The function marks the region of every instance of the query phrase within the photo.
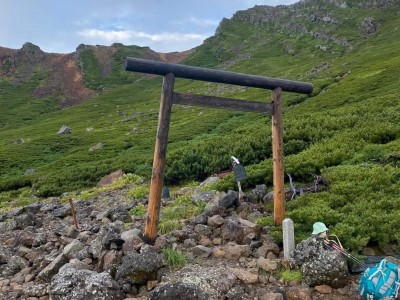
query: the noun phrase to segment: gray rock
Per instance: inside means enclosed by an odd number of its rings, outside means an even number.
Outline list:
[[[68,257],[70,257],[76,252],[78,252],[83,249],[84,245],[78,240],[74,239],[71,243],[64,247],[63,252],[64,255]]]
[[[223,207],[225,208],[236,207],[239,205],[239,196],[237,192],[230,190],[229,190],[227,194],[222,197],[218,200],[218,204]]]
[[[18,256],[15,255],[10,257],[7,263],[8,264],[0,265],[0,277],[11,277],[16,274],[21,270],[29,266],[29,262],[26,260]]]
[[[141,247],[143,244],[143,240],[137,235],[132,235],[128,237],[125,234],[123,241],[125,241],[122,247],[122,249],[125,255],[127,255],[130,253],[137,253],[137,252]],[[157,238],[156,242],[158,240]]]
[[[344,286],[348,283],[349,273],[346,258],[337,250],[327,248],[322,240],[313,236],[298,244],[292,254],[291,263],[301,268],[305,282],[311,286],[315,286],[325,284],[335,288],[339,288]]]
[[[218,215],[214,215],[214,216],[208,218],[207,223],[210,226],[214,228],[215,228],[223,224],[224,222],[224,218],[222,216]]]
[[[94,258],[98,258],[100,255],[103,249],[103,246],[100,239],[97,237],[90,245],[89,252],[92,253],[92,254]]]
[[[370,35],[374,34],[377,30],[379,25],[378,21],[377,21],[372,17],[365,17],[361,25],[362,30],[363,30],[366,35]]]
[[[6,264],[10,259],[13,255],[13,254],[9,249],[5,247],[0,245],[0,264]]]
[[[262,201],[265,196],[266,196],[268,192],[267,188],[268,187],[264,184],[260,185],[256,185],[256,187],[252,190],[251,194],[257,202],[258,201]]]
[[[210,190],[212,191],[207,191],[193,194],[191,197],[193,202],[196,203],[207,203],[211,201],[215,196],[217,192],[214,190]]]
[[[48,292],[49,287],[48,284],[42,284],[36,283],[34,284],[28,285],[24,285],[23,288],[24,295],[28,297],[41,297],[47,295],[49,291]]]
[[[220,178],[216,176],[212,176],[207,178],[197,187],[200,188],[201,188],[209,184],[211,184],[217,182],[219,179]]]
[[[45,233],[36,233],[34,236],[32,243],[33,248],[34,247],[37,247],[41,245],[46,243],[47,241],[47,234]]]
[[[229,290],[227,294],[225,295],[225,299],[230,300],[240,300],[245,299],[245,292],[243,288],[239,285],[236,286]]]
[[[196,241],[193,239],[185,239],[183,244],[185,244],[183,245],[187,248],[191,248],[196,246]]]
[[[198,245],[194,247],[193,246],[192,251],[195,256],[197,256],[205,258],[210,256],[213,250],[205,246],[199,245]]]
[[[227,215],[226,210],[229,208],[233,208],[238,206],[239,204],[239,197],[237,192],[233,191],[228,191],[228,193],[224,193],[224,192],[217,194],[216,194],[212,200],[208,202],[204,210],[205,215],[209,216],[218,215],[225,216]]]
[[[41,208],[40,207],[40,211],[45,213],[51,211],[53,211],[54,210],[60,206],[60,204],[55,202],[51,202],[43,204]]]
[[[292,287],[289,287],[289,288],[286,293],[288,299],[295,299],[308,300],[312,300],[312,298],[310,288],[309,288],[305,286],[296,286]]]
[[[113,249],[121,249],[124,242],[120,237],[120,233],[121,231],[119,227],[115,226],[115,224],[108,224],[110,225],[105,225],[101,227],[99,231],[95,240],[91,243],[90,247],[89,252],[92,253],[94,258],[98,258],[101,252],[106,249],[108,250]]]
[[[267,259],[260,257],[257,261],[257,266],[267,272],[271,272],[276,270],[278,268],[278,264],[277,261],[273,261],[269,259]]]
[[[13,143],[13,144],[17,144],[20,145],[25,143],[24,139],[20,138],[16,139]]]
[[[103,257],[103,265],[102,267],[103,271],[107,271],[109,273],[113,276],[115,276],[115,273],[117,269],[117,267],[122,261],[123,254],[121,251],[111,250],[107,251]]]
[[[211,228],[210,227],[206,225],[199,224],[194,227],[194,232],[198,234],[200,236],[207,236],[207,237],[211,236],[212,232]]]
[[[1,213],[0,216],[0,222],[4,222],[7,218],[7,215],[3,213]]]
[[[121,239],[124,239],[122,240],[127,241],[133,238],[133,237],[137,237],[141,235],[142,235],[142,231],[139,229],[136,228],[129,230],[121,233]]]
[[[33,203],[29,205],[25,207],[24,206],[24,210],[26,213],[30,213],[35,214],[39,213],[42,206],[42,204],[40,203]]]
[[[25,172],[25,174],[33,174],[37,171],[34,169],[27,169]]]
[[[92,152],[98,150],[103,149],[105,145],[103,143],[99,143],[89,148],[89,152]]]
[[[69,205],[65,205],[59,208],[54,209],[52,213],[54,217],[64,218],[65,217],[71,214],[71,209]]]
[[[110,215],[111,219],[113,222],[117,221],[121,221],[124,223],[128,223],[132,222],[132,218],[129,214],[129,213],[126,209],[122,207],[118,207],[112,211]]]
[[[134,284],[141,284],[145,283],[149,280],[157,280],[157,272],[164,264],[161,255],[155,250],[150,246],[144,246],[141,253],[130,253],[122,258],[122,264],[118,268],[116,275],[116,279],[124,279]]]
[[[19,244],[24,245],[30,247],[32,246],[34,238],[34,233],[32,229],[32,227],[26,227],[26,229],[21,232],[17,240],[18,243]],[[15,246],[17,243],[14,243]]]
[[[234,243],[231,242],[226,245],[225,246],[224,251],[225,249],[225,258],[229,260],[237,260],[241,257],[249,257],[251,254],[251,249],[249,245],[237,245]]]
[[[8,232],[16,229],[17,228],[17,224],[15,220],[11,219],[12,220],[6,220],[8,221],[2,222],[0,224],[0,233]]]
[[[59,271],[61,267],[65,265],[68,261],[68,257],[61,253],[48,265],[38,274],[38,277],[43,280],[48,281]]]
[[[109,217],[112,210],[113,209],[107,209],[103,211],[102,211],[96,215],[96,220],[97,220],[101,221],[103,218],[107,218]]]
[[[246,242],[250,243],[252,239],[256,239],[260,237],[262,229],[262,227],[251,222],[240,218],[234,217],[225,218],[224,224],[221,226],[222,232],[222,238],[225,240],[233,241],[239,244],[243,244]],[[254,233],[251,239],[246,238],[250,233]]]
[[[283,300],[285,299],[282,293],[277,293],[269,292],[264,294],[260,297],[258,298],[261,300]]]
[[[207,292],[203,290],[194,283],[178,282],[173,283],[168,283],[161,286],[150,292],[148,296],[148,300],[175,300],[179,299],[186,300],[184,299],[190,300],[188,299],[199,300],[205,300],[216,299],[211,297]]]
[[[122,289],[116,281],[112,279],[111,275],[107,272],[97,273],[72,264],[68,264],[62,267],[57,275],[53,277],[50,287],[50,295],[52,300],[121,300],[125,298]]]
[[[154,290],[149,293],[148,299],[153,300],[172,300],[183,299],[212,300],[225,299],[225,294],[236,284],[236,276],[235,276],[225,268],[213,268],[194,265],[195,266],[188,266],[173,274],[166,282],[162,283]]]
[[[67,126],[66,125],[62,125],[62,126],[57,133],[58,134],[71,134],[72,130]]]
[[[61,229],[61,234],[64,236],[68,237],[75,238],[79,235],[79,231],[77,229],[72,226],[67,226]]]
[[[262,246],[259,247],[256,252],[255,255],[256,258],[262,257],[264,258],[267,256],[268,252],[271,252],[275,254],[275,255],[279,255],[280,251],[280,249],[278,245],[274,242],[269,240],[263,242]]]
[[[207,223],[208,216],[204,214],[202,214],[197,216],[196,216],[192,219],[191,219],[189,224],[194,226],[199,224],[206,225]]]

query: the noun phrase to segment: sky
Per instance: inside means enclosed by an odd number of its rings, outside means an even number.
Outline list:
[[[243,10],[259,5],[268,5],[272,6],[293,4],[299,0],[130,0],[28,0],[0,0],[0,46],[19,50],[26,41],[39,46],[44,52],[63,53],[70,53],[75,51],[79,44],[94,45],[110,45],[114,43],[121,43],[129,45],[147,46],[158,52],[171,52],[188,50],[201,44],[207,38],[213,35],[220,21],[224,18],[231,18],[236,11]]]

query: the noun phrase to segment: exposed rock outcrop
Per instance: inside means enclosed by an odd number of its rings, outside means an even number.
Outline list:
[[[311,286],[316,286],[325,284],[334,287],[339,288],[344,286],[348,283],[349,273],[346,258],[337,250],[328,248],[321,239],[317,239],[315,235],[299,243],[292,255],[294,265],[300,267],[304,277],[305,282]]]

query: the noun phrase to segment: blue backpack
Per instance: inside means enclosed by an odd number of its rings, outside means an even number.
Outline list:
[[[386,297],[389,299],[394,299],[397,297],[400,285],[400,268],[395,263],[387,262],[384,258],[381,262],[373,267],[367,268],[362,275],[360,279],[359,286],[359,291],[364,300],[377,300],[382,299]]]

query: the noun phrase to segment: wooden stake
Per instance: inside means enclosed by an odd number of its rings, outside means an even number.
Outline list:
[[[285,204],[284,181],[284,173],[283,150],[283,134],[282,113],[282,109],[281,96],[282,92],[281,88],[275,88],[272,92],[273,111],[272,120],[272,134],[273,174],[274,196],[274,221],[275,225],[281,225],[285,215]]]
[[[70,197],[69,202],[71,207],[71,211],[73,219],[73,223],[76,230],[79,230],[79,227],[78,222],[76,216],[75,210],[73,202],[73,201]]]
[[[154,245],[157,234],[157,230],[160,211],[161,197],[163,185],[163,181],[167,147],[170,119],[173,97],[173,93],[175,78],[174,74],[169,73],[164,77],[163,82],[161,98],[156,141],[154,154],[152,174],[147,215],[145,227],[144,240],[147,244]]]

